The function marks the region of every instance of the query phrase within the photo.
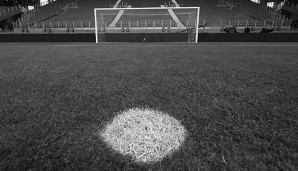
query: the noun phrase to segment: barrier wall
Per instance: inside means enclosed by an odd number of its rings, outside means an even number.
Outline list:
[[[0,34],[0,42],[95,42],[95,34]]]
[[[218,33],[199,33],[199,42],[298,42],[298,33],[267,33],[269,34],[263,33],[264,34],[258,33],[252,33],[248,34],[240,33],[236,34]],[[0,34],[0,42],[95,42],[95,34],[77,34],[71,33],[73,34]],[[144,33],[140,34],[136,33],[127,33],[123,34],[106,34],[105,37],[106,40],[111,42],[118,41],[124,41],[128,40],[133,41],[143,41],[144,36],[147,42],[167,41],[171,41],[176,42],[179,40],[183,40],[183,41],[187,40],[187,34],[176,34],[173,36],[165,35],[170,33]]]
[[[298,33],[236,33],[238,34],[230,33],[232,34],[224,33],[201,33],[203,34],[199,34],[199,42],[298,42]]]

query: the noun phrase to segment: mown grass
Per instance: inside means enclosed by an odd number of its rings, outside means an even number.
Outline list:
[[[0,170],[163,170],[298,170],[298,164],[298,68],[297,47],[291,46],[276,48],[276,46],[225,46],[221,43],[216,46],[199,46],[176,44],[172,47],[158,44],[108,44],[96,46],[57,46],[50,44],[27,44],[23,45],[0,45]],[[109,148],[103,143],[98,135],[100,129],[119,112],[132,107],[147,107],[165,112],[180,120],[187,130],[189,134],[181,150],[153,165],[138,165]]]

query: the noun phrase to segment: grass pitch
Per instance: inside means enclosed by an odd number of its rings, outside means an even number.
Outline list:
[[[230,44],[220,43],[200,44],[196,45],[192,44],[102,44],[98,45],[90,44],[42,44],[0,44],[0,170],[170,170],[298,170],[298,105],[298,71],[297,44],[260,43],[257,45],[244,43]],[[151,165],[140,165],[111,149],[98,135],[98,131],[103,129],[120,112],[134,107],[141,108],[149,108],[164,112],[179,120],[189,134],[180,149],[170,157]]]

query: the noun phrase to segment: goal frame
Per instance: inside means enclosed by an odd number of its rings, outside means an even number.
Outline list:
[[[198,43],[198,36],[199,24],[200,8],[201,7],[151,7],[147,8],[94,8],[95,27],[96,44],[97,42],[98,44],[98,26],[97,15],[96,11],[100,10],[104,11],[102,10],[137,10],[156,9],[196,9],[197,11],[196,26],[195,31],[196,29],[195,42],[192,43]]]

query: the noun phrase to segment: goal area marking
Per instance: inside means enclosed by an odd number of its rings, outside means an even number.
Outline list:
[[[142,41],[140,37],[144,36],[143,41],[146,41],[146,37],[149,41],[164,42],[188,42],[197,43],[198,39],[199,19],[200,7],[156,7],[154,8],[94,8],[95,26],[96,43],[101,42],[123,42],[130,41],[135,42]]]

